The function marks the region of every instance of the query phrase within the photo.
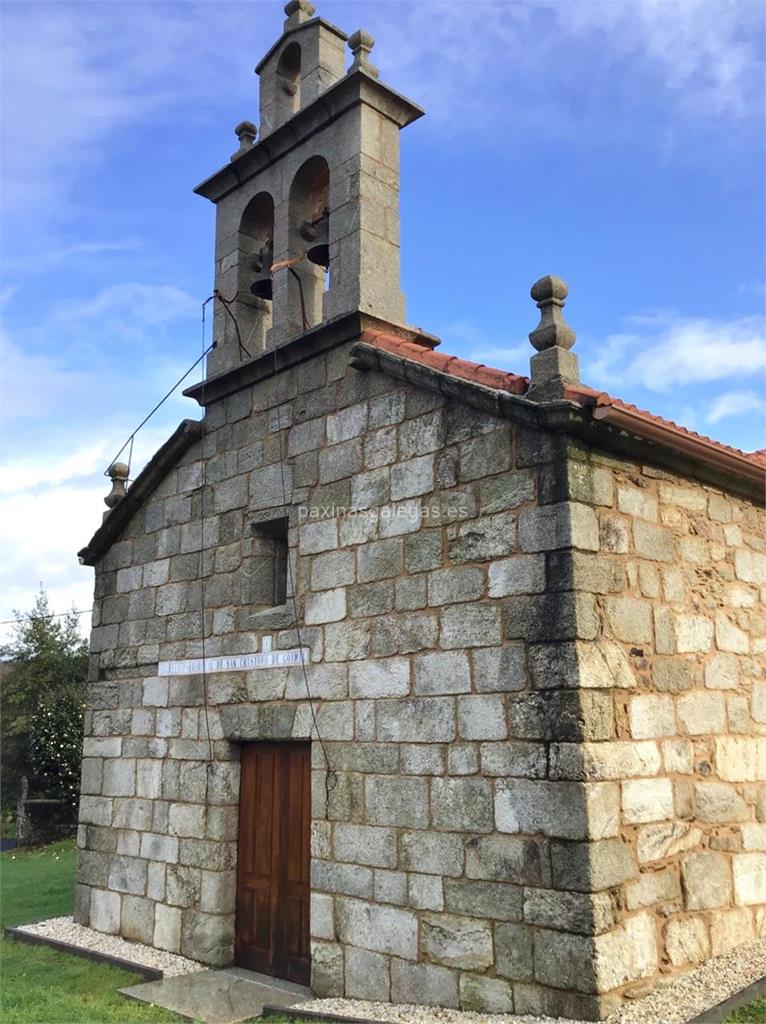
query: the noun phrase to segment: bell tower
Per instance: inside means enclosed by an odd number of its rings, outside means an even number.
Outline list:
[[[424,114],[422,109],[381,82],[369,56],[375,40],[361,29],[350,36],[317,15],[309,0],[289,0],[282,34],[255,68],[260,80],[260,127],[245,120],[234,129],[240,144],[228,163],[194,190],[216,204],[214,350],[208,355],[208,376],[218,374],[350,312],[361,311],[398,325],[405,322],[405,301],[400,286],[399,223],[399,130]],[[346,43],[353,59],[346,71],[344,56]]]

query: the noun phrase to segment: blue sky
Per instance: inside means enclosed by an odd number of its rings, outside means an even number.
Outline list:
[[[442,336],[445,351],[526,373],[531,350],[525,337],[538,321],[528,288],[542,273],[559,273],[571,286],[566,318],[577,331],[583,381],[746,450],[764,446],[766,327],[764,323],[764,23],[760,2],[565,0],[561,2],[345,2],[317,0],[318,13],[348,31],[366,27],[377,39],[372,58],[386,82],[425,106],[428,115],[402,133],[402,271],[410,321]],[[101,473],[124,439],[201,350],[200,303],[212,291],[214,207],[190,191],[237,148],[232,126],[245,117],[258,121],[256,62],[280,33],[284,14],[276,1],[13,3],[3,3],[3,318],[1,536],[5,574],[0,619],[29,608],[41,580],[56,611],[91,607],[92,570],[77,566],[76,553],[99,523],[108,483]],[[137,441],[134,470],[196,404],[179,397],[168,403]]]

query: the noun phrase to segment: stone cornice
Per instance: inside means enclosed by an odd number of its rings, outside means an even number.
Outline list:
[[[383,329],[402,338],[432,348],[439,344],[439,339],[417,328],[405,325],[397,325],[360,311],[355,311],[323,323],[287,342],[254,358],[222,372],[186,389],[183,394],[206,406],[240,390],[273,376],[276,370],[281,372],[338,346],[356,339],[367,329]]]
[[[195,188],[194,192],[216,203],[229,193],[270,166],[334,121],[352,107],[364,103],[396,123],[401,129],[424,115],[424,110],[415,103],[376,79],[361,68],[346,75],[323,93],[312,103],[205,180]]]

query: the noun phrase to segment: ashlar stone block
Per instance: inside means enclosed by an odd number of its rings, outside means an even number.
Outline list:
[[[732,862],[735,903],[739,907],[766,903],[766,853],[749,852],[733,855]]]
[[[671,781],[665,778],[633,779],[622,784],[622,808],[624,821],[631,824],[650,822],[674,817],[673,790]]]
[[[507,737],[507,729],[504,699],[499,695],[470,695],[457,697],[458,731],[463,740],[501,740]]]
[[[483,1013],[494,1013],[501,1014],[513,1012],[513,994],[511,985],[500,979],[462,973],[460,977],[460,1005],[462,1010]]]
[[[490,966],[493,961],[493,949],[492,932],[488,923],[479,919],[443,914],[422,914],[421,919],[422,941],[423,949],[429,958],[437,963],[462,969],[482,969]]]
[[[90,926],[98,931],[110,934],[118,934],[120,929],[121,899],[120,895],[116,892],[93,888],[90,892]]]
[[[619,828],[619,787],[613,783],[552,782],[521,779],[512,779],[496,783],[495,814],[496,827],[500,832],[538,834],[572,839],[599,839],[617,835]]]
[[[728,858],[720,854],[707,852],[693,854],[683,859],[681,868],[686,910],[703,910],[730,905],[732,894],[732,879]]]
[[[431,785],[431,802],[432,820],[435,827],[440,830],[466,832],[491,832],[493,827],[492,792],[490,784],[486,780],[469,778],[445,779],[435,778]]]
[[[439,875],[459,877],[463,870],[463,840],[458,836],[422,830],[401,833],[400,846],[401,866],[408,871],[429,872]]]
[[[416,915],[410,911],[390,906],[380,906],[344,897],[338,897],[336,911],[338,937],[342,943],[376,952],[389,954],[407,960],[416,960],[418,952],[418,923]]]
[[[665,946],[668,957],[673,966],[687,966],[701,963],[710,956],[710,943],[706,923],[702,917],[691,917],[689,918],[672,918],[665,927]]]
[[[408,963],[394,958],[392,962],[391,999],[396,1003],[439,1006],[457,1008],[459,1004],[457,973],[444,967],[426,963]]]
[[[362,998],[368,1000],[389,1001],[390,993],[389,958],[382,954],[347,946],[345,953],[345,995],[349,998]]]

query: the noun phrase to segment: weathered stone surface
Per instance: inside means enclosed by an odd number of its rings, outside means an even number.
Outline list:
[[[524,897],[524,918],[525,922],[547,928],[563,930],[589,935],[602,932],[613,926],[616,920],[610,898],[602,893],[591,895],[561,892],[555,890],[527,888]]]
[[[756,905],[760,903],[766,903],[766,853],[751,853],[736,854],[732,858],[732,864],[735,905],[740,906]]]
[[[755,934],[752,916],[746,908],[736,910],[720,911],[710,917],[711,953],[713,957],[719,956],[737,947],[753,941]]]
[[[155,945],[160,949],[166,949],[172,952],[178,952],[181,947],[181,911],[176,907],[158,903],[155,908]]]
[[[662,778],[658,779],[642,779],[625,782],[622,786],[622,809],[624,821],[631,824],[655,821],[671,818],[674,813],[672,784],[669,779]]]
[[[435,694],[468,693],[471,688],[470,670],[467,654],[462,651],[452,651],[448,652],[435,652],[416,657],[414,661],[414,693],[423,695]]]
[[[458,967],[462,969],[480,969],[488,967],[493,961],[492,933],[488,924],[482,920],[445,914],[422,914],[421,919],[422,944],[424,951],[431,960],[446,966]]]
[[[605,992],[629,982],[651,976],[657,970],[658,964],[657,942],[654,921],[649,914],[640,914],[631,918],[615,930],[596,937],[595,942],[597,975],[599,990]]]
[[[547,750],[545,744],[520,741],[490,742],[480,744],[482,772],[488,776],[538,778],[545,778],[547,767]]]
[[[496,828],[502,832],[538,833],[572,839],[603,838],[617,834],[619,827],[619,791],[617,786],[610,783],[547,782],[517,779],[509,779],[496,784],[495,811]]]
[[[725,732],[725,702],[722,694],[712,693],[692,693],[679,698],[676,704],[677,714],[681,732],[690,735],[698,735]]]
[[[559,988],[591,993],[597,991],[594,939],[585,936],[573,935],[561,932],[537,929],[535,933],[534,948],[534,976],[537,981]]]
[[[377,734],[379,739],[384,741],[427,742],[445,742],[453,739],[456,731],[454,705],[450,698],[440,697],[425,697],[408,700],[380,700],[377,705]]]
[[[682,859],[682,878],[686,910],[701,910],[730,905],[732,888],[731,870],[727,858],[719,854],[711,853],[697,853]]]
[[[463,869],[463,842],[460,837],[447,834],[420,830],[411,832],[403,832],[400,839],[401,865],[408,871],[430,872],[447,876],[459,876]]]
[[[493,827],[492,793],[490,785],[484,779],[434,779],[431,788],[431,808],[433,825],[438,829],[450,831],[473,832],[491,832]]]
[[[457,974],[445,967],[424,963],[413,964],[394,959],[392,963],[391,998],[396,1003],[442,1006],[455,1008],[459,1006]]]
[[[442,647],[446,649],[481,647],[500,644],[501,640],[501,624],[500,609],[492,604],[449,605],[443,612],[441,618],[441,633],[440,638]]]
[[[492,880],[530,885],[546,885],[549,877],[544,848],[537,842],[531,839],[497,835],[470,838],[466,844],[466,874],[468,878]]]
[[[710,943],[705,922],[701,917],[680,918],[672,918],[665,927],[665,946],[669,960],[673,966],[682,966],[700,963],[710,955]]]
[[[677,821],[648,825],[639,830],[637,842],[637,853],[639,862],[645,863],[663,859],[695,848],[702,837],[702,830]]]
[[[374,889],[374,879],[373,872],[369,867],[320,859],[312,859],[311,868],[311,887],[335,893],[364,898],[372,898]]]
[[[357,698],[397,697],[408,695],[410,687],[410,668],[408,660],[403,658],[369,659],[349,665],[349,691],[351,696]]]
[[[380,869],[375,869],[373,881],[373,895],[376,902],[394,904],[400,906],[406,906],[408,902],[408,877],[405,872]]]
[[[411,873],[408,878],[408,904],[413,908],[419,910],[442,911],[444,907],[443,883],[441,878],[432,874],[425,874]]]
[[[110,934],[118,934],[120,927],[121,898],[117,893],[93,888],[90,893],[90,926],[98,931]]]
[[[506,738],[507,734],[505,703],[501,696],[493,695],[472,695],[458,697],[457,703],[458,721],[458,733],[463,740],[501,740]]]
[[[147,869],[146,861],[134,857],[118,856],[113,858],[109,872],[108,883],[110,889],[119,892],[142,895],[146,892]]]
[[[721,779],[734,782],[766,780],[766,738],[717,737],[715,741],[715,761],[717,773]]]
[[[344,953],[341,945],[333,943],[312,941],[311,946],[311,985],[313,993],[320,997],[331,997],[340,995],[343,991],[344,975]]]
[[[473,682],[475,690],[479,692],[496,692],[515,691],[523,689],[527,680],[526,653],[522,644],[509,644],[499,648],[476,649],[471,652],[471,659],[473,667]]]
[[[397,860],[396,834],[390,829],[339,823],[335,827],[333,835],[333,846],[336,857],[340,860],[366,865],[392,868],[396,866]]]
[[[122,900],[121,924],[120,931],[121,935],[127,939],[151,945],[153,941],[154,927],[155,904],[152,900],[132,895],[125,895]]]
[[[376,776],[370,775],[365,778],[365,796],[368,820],[375,825],[392,825],[408,827],[422,827],[428,819],[428,787],[425,779],[399,776]]]
[[[733,786],[724,783],[710,782],[700,782],[694,784],[698,820],[705,822],[722,823],[731,823],[748,820],[749,814],[748,806]]]
[[[629,715],[631,735],[634,739],[645,739],[663,736],[672,736],[676,733],[673,699],[667,696],[657,695],[644,695],[632,697],[629,706]]]
[[[598,892],[619,884],[636,876],[638,871],[631,849],[622,840],[616,838],[593,842],[553,843],[550,848],[553,884],[558,889],[569,889],[579,892]]]
[[[345,995],[349,998],[364,998],[369,1000],[388,1001],[390,997],[390,982],[388,960],[386,956],[366,950],[348,947],[345,952]]]
[[[390,954],[408,960],[417,960],[418,923],[416,915],[409,911],[387,906],[380,906],[342,897],[337,900],[337,932],[341,942],[373,951]]]
[[[460,1008],[466,1011],[473,1011],[481,1013],[511,1013],[513,1009],[513,997],[511,985],[499,979],[461,973],[460,978]]]
[[[533,941],[534,930],[527,925],[513,924],[499,924],[494,928],[496,968],[499,974],[507,978],[520,981],[532,979],[534,975],[533,956]]]
[[[452,913],[475,916],[504,921],[520,921],[522,917],[522,904],[521,887],[499,882],[445,879],[444,894],[445,909]]]
[[[681,899],[681,887],[678,873],[672,867],[657,871],[652,871],[642,874],[637,881],[630,883],[626,888],[626,902],[629,910],[635,910],[659,904],[672,904]]]
[[[656,743],[646,742],[615,741],[599,743],[568,743],[552,744],[550,748],[550,765],[549,774],[551,779],[563,779],[600,781],[625,779],[634,776],[652,776],[658,774],[662,763]]]

